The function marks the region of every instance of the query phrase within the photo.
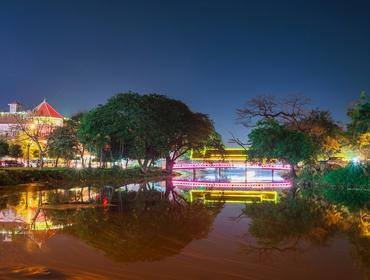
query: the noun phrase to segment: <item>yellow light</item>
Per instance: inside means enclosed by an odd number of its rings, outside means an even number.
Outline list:
[[[212,149],[206,149],[202,151],[198,152],[192,150],[190,156],[191,160],[213,161],[218,161],[222,160],[231,161],[246,161],[247,159],[246,151],[242,148],[224,148],[225,152],[223,156],[218,150]]]
[[[190,198],[191,203],[195,200],[201,200],[205,203],[210,202],[216,202],[239,203],[244,203],[248,204],[253,203],[272,202],[276,204],[278,200],[278,195],[277,191],[261,191],[239,190],[189,190]]]

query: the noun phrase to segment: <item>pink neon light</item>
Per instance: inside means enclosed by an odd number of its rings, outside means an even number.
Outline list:
[[[197,188],[201,187],[218,188],[251,188],[255,189],[274,188],[290,188],[292,185],[290,181],[278,182],[273,183],[271,182],[243,182],[239,183],[233,182],[203,182],[195,181],[175,180],[171,181],[173,182],[174,187],[185,188]]]
[[[173,168],[176,169],[192,169],[213,168],[239,168],[243,167],[261,169],[286,170],[290,170],[291,169],[290,165],[276,164],[258,164],[252,165],[254,164],[236,163],[217,162],[215,163],[180,163],[182,162],[174,164]]]

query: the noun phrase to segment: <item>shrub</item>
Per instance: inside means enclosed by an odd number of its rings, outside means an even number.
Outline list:
[[[345,167],[336,169],[337,170],[330,171],[325,174],[323,178],[323,183],[329,185],[327,186],[333,187],[337,189],[346,189],[350,188],[357,189],[370,189],[370,164],[366,165],[358,164],[351,163]]]

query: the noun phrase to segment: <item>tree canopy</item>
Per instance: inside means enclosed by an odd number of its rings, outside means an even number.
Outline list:
[[[61,158],[67,161],[71,160],[75,157],[77,150],[78,143],[76,135],[70,126],[65,125],[56,128],[49,136],[47,142],[47,151],[50,157],[56,158],[56,164],[57,166],[58,159]]]
[[[145,172],[152,162],[160,158],[166,158],[172,165],[174,160],[191,149],[197,149],[208,145],[221,146],[221,140],[208,116],[200,113],[192,112],[183,102],[169,98],[163,95],[153,94],[142,95],[132,92],[118,94],[109,99],[106,104],[101,105],[85,114],[81,121],[78,133],[79,140],[88,146],[90,151],[99,156],[101,161],[108,158],[113,162],[125,158],[137,160],[141,168]]]
[[[17,158],[17,159],[23,156],[23,152],[22,147],[21,145],[14,143],[16,144],[10,144],[9,147],[9,156],[12,157]]]
[[[316,152],[314,143],[311,137],[299,131],[291,130],[271,119],[258,122],[257,127],[248,135],[250,148],[248,151],[249,158],[254,159],[279,159],[291,164],[293,175],[294,173],[294,166],[301,162],[301,161],[306,162],[312,159]]]
[[[362,91],[360,98],[348,111],[348,115],[350,118],[350,122],[347,127],[350,140],[351,144],[354,148],[358,150],[363,157],[365,162],[368,160],[370,152],[370,98],[366,96],[366,94]]]
[[[342,128],[338,123],[334,121],[329,111],[324,111],[316,109],[310,109],[308,106],[309,102],[308,99],[300,96],[291,96],[282,100],[272,96],[259,96],[248,101],[244,107],[237,109],[238,121],[247,127],[256,127],[260,121],[267,121],[272,120],[280,125],[285,127],[292,131],[303,133],[312,139],[313,143],[316,147],[315,152],[316,157],[328,158],[339,152],[344,142],[344,132]],[[231,141],[239,144],[243,142],[238,138]]]

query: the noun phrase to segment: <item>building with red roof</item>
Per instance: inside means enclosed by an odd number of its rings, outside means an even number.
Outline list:
[[[32,110],[26,111],[21,103],[17,101],[11,102],[9,104],[9,112],[4,112],[0,113],[0,135],[7,137],[15,137],[17,134],[17,129],[13,129],[19,124],[19,120],[23,118],[26,122],[35,125],[42,125],[45,136],[47,136],[56,127],[62,125],[64,120],[64,116],[60,113],[44,99],[41,103]]]
[[[33,116],[38,117],[43,117],[48,118],[59,119],[63,120],[64,117],[58,112],[48,103],[47,103],[45,99],[43,99],[45,100],[41,103],[35,108],[32,111]]]

